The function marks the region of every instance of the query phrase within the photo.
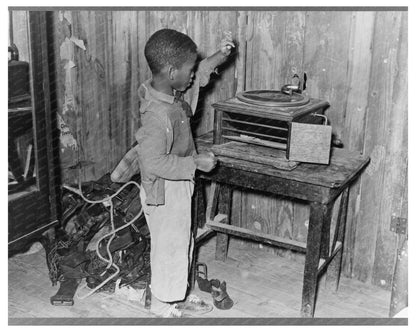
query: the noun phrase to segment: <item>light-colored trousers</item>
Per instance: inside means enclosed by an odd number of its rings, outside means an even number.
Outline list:
[[[186,295],[188,275],[193,253],[193,238],[191,232],[191,226],[192,222],[191,213],[191,206],[194,187],[194,183],[190,181],[173,181],[165,180],[165,204],[156,206],[145,204],[146,194],[142,187],[140,191],[140,196],[146,220],[150,233],[151,244],[150,255],[151,277],[151,285],[152,295],[156,296],[161,302],[169,302],[182,301]]]

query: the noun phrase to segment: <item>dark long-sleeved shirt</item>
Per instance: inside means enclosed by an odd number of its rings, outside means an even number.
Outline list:
[[[189,121],[189,117],[184,108],[189,108],[194,114],[196,107],[200,87],[207,84],[215,66],[206,59],[199,64],[192,87],[186,92],[185,99],[190,103],[186,104],[174,97],[157,91],[151,87],[150,80],[143,83],[138,90],[140,101],[141,126],[135,136],[138,144],[128,151],[112,173],[111,177],[114,182],[125,182],[140,170],[142,186],[146,192],[146,203],[150,205],[159,205],[164,204],[164,180],[193,180],[196,167],[192,155],[195,151]]]

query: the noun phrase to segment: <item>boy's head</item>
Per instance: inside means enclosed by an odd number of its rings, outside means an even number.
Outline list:
[[[162,29],[153,34],[146,43],[144,52],[148,64],[153,75],[157,75],[165,72],[172,81],[172,86],[177,90],[185,90],[193,76],[193,72],[197,56],[197,47],[190,37],[178,31],[170,29]]]

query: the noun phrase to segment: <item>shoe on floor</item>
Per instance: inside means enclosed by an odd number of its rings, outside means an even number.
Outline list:
[[[180,318],[184,317],[184,315],[182,311],[177,308],[177,304],[175,303],[173,304],[165,302],[160,301],[159,299],[154,296],[153,295],[151,305],[149,309],[149,312],[157,317],[162,318]]]
[[[184,317],[184,313],[180,310],[177,308],[177,304],[171,304],[168,309],[163,313],[161,317],[164,318],[180,318]]]
[[[213,302],[216,308],[223,310],[227,310],[231,308],[232,307],[234,303],[232,299],[229,296],[226,290],[226,282],[224,281],[218,285],[218,282],[216,285],[212,284],[212,291],[211,293],[213,297]]]
[[[185,316],[182,311],[177,308],[177,304],[167,304],[166,302],[166,306],[158,308],[151,308],[150,311],[152,313],[158,317],[161,318],[181,318],[185,317]]]
[[[197,296],[193,294],[190,294],[186,299],[185,301],[176,303],[176,308],[181,311],[184,315],[192,315],[190,316],[201,315],[209,312],[213,310],[213,306],[201,299]]]

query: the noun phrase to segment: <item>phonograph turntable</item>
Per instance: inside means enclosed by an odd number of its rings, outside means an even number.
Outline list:
[[[300,162],[324,164],[329,164],[332,131],[323,112],[331,105],[326,101],[307,97],[302,92],[305,86],[306,76],[301,89],[301,82],[297,85],[285,85],[280,90],[257,90],[240,92],[233,98],[212,104],[215,109],[214,120],[214,143],[213,150],[216,155],[248,160],[254,162],[269,164],[281,169],[291,170]]]

